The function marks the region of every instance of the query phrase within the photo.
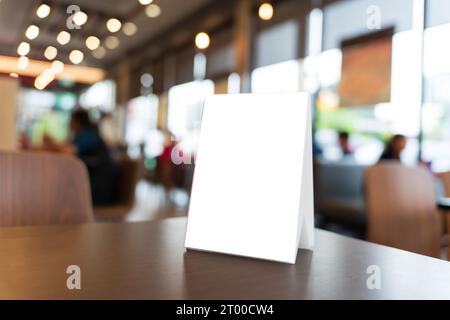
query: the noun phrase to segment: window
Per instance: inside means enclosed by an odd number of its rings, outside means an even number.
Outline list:
[[[48,135],[58,142],[62,143],[68,138],[70,118],[70,110],[76,105],[76,95],[69,93],[60,93],[58,94],[47,91],[39,91],[31,89],[21,89],[19,99],[19,106],[20,110],[19,114],[18,125],[21,131],[25,132],[34,145],[41,145],[44,135]]]
[[[201,122],[204,102],[206,97],[214,94],[214,83],[208,79],[203,81],[195,81],[172,87],[169,91],[168,127],[169,130],[173,136],[181,142],[180,148],[184,151],[191,153],[195,153],[196,149],[197,137],[199,127]]]
[[[382,29],[394,26],[396,32],[408,30],[412,28],[413,4],[413,0],[346,0],[325,7],[324,12],[324,50],[339,48],[342,41],[346,39],[353,38],[368,33],[368,17],[375,12],[369,9],[377,7],[380,17],[380,26]]]
[[[436,26],[443,24],[450,23],[450,18],[449,14],[450,10],[450,2],[447,0],[427,0],[427,27],[431,27]]]
[[[157,132],[158,102],[158,97],[154,95],[149,95],[151,96],[139,97],[131,100],[127,106],[126,129],[125,140],[129,148],[129,154],[134,157],[141,155],[141,147],[144,147],[144,152],[147,157],[153,157],[159,155],[162,150],[162,141],[161,134]]]
[[[420,131],[420,85],[421,81],[420,60],[421,49],[419,43],[413,17],[415,1],[407,0],[346,0],[325,7],[323,13],[324,23],[323,40],[324,50],[319,56],[309,56],[304,60],[305,80],[305,88],[312,90],[319,87],[317,106],[319,111],[316,124],[318,142],[326,149],[330,146],[336,147],[336,130],[343,130],[351,133],[356,153],[356,160],[367,163],[375,162],[381,152],[383,140],[390,134],[404,134],[411,137],[410,142],[403,155],[405,163],[412,163],[416,161],[419,147],[417,138]],[[392,54],[391,97],[390,101],[374,105],[346,108],[342,106],[338,91],[338,86],[341,80],[342,58],[341,45],[343,41],[378,31],[368,28],[368,20],[373,13],[379,14],[381,29],[394,27]],[[335,154],[326,150],[324,154]]]
[[[103,112],[112,112],[115,108],[115,104],[116,92],[115,83],[110,80],[106,80],[95,84],[90,87],[84,92],[80,95],[80,104],[83,108],[88,109],[97,109]]]
[[[424,132],[423,153],[424,160],[431,162],[435,171],[450,171],[450,93],[449,89],[450,85],[450,44],[447,40],[450,33],[450,24],[444,24],[428,28],[425,33],[425,47],[424,64],[425,90],[424,94],[423,127]],[[437,3],[435,0],[430,3]],[[445,5],[450,5],[446,1]]]
[[[299,26],[297,21],[291,20],[281,23],[271,28],[264,30],[257,35],[255,45],[255,67],[259,67],[266,66],[293,59],[297,59],[298,55]]]
[[[253,93],[285,92],[296,92],[300,90],[300,82],[301,76],[300,63],[296,60],[292,60],[280,63],[255,69],[252,73],[251,80]]]

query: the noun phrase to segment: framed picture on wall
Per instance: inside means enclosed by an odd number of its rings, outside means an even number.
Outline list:
[[[390,28],[378,32],[372,33],[343,41],[341,45],[342,55],[342,76],[338,89],[342,107],[352,107],[367,106],[390,101],[391,97],[392,54],[394,29]]]

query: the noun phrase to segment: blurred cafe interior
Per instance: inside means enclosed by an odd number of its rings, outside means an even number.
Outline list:
[[[71,201],[50,198],[47,188],[58,189],[59,195],[80,201],[78,183],[85,189],[82,171],[86,169],[90,198],[85,202],[93,208],[93,223],[142,222],[187,216],[204,98],[214,94],[267,93],[308,91],[312,96],[315,212],[316,226],[336,233],[446,260],[448,256],[447,218],[450,190],[450,2],[445,0],[74,0],[0,0],[0,168],[0,180],[13,179],[14,193],[0,181],[0,228],[55,223],[50,216],[13,217],[7,210],[21,203],[29,210],[35,209],[42,198],[47,209],[56,202],[64,213]],[[81,169],[54,163],[54,157],[74,157],[80,159]],[[279,154],[279,163],[267,163],[267,167],[283,166],[283,154]],[[45,182],[31,179],[45,171]],[[277,149],[268,144],[262,155]],[[26,158],[26,154],[45,158]],[[67,183],[58,180],[71,176]]]

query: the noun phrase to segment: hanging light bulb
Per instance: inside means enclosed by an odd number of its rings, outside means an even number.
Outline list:
[[[62,31],[58,34],[57,39],[58,43],[62,45],[65,45],[69,43],[71,39],[71,34],[66,31]]]
[[[49,6],[46,4],[41,4],[36,11],[36,15],[41,19],[43,19],[47,17],[50,14],[51,10],[50,6]]]
[[[85,24],[87,22],[88,18],[87,14],[81,11],[77,11],[73,16],[73,21],[76,25],[81,26]]]
[[[22,70],[26,69],[28,67],[29,63],[29,59],[27,57],[23,56],[19,58],[17,62],[17,67]]]
[[[145,10],[146,15],[151,18],[156,18],[160,16],[162,12],[161,8],[156,4],[151,4],[147,6]]]
[[[121,29],[122,25],[122,24],[118,19],[112,18],[113,19],[109,19],[107,23],[107,28],[110,32],[115,33],[119,31]]]
[[[116,49],[119,45],[120,44],[120,40],[115,36],[108,36],[105,40],[105,44],[107,47],[107,48],[112,50]]]
[[[34,85],[36,89],[41,90],[45,89],[46,85],[44,79],[40,76],[38,76],[35,80]]]
[[[55,59],[58,53],[58,51],[55,47],[51,46],[50,46],[48,47],[47,47],[44,53],[44,55],[48,60],[52,60]]]
[[[273,6],[269,3],[263,3],[259,8],[258,14],[259,12],[259,17],[263,20],[271,20],[274,14],[274,10]]]
[[[63,72],[65,67],[63,62],[56,60],[52,63],[51,68],[52,72],[55,74],[59,74]]]
[[[208,34],[204,32],[201,32],[197,34],[195,39],[195,43],[198,49],[199,49],[203,50],[208,48],[210,44],[210,38]]]
[[[30,51],[30,44],[26,42],[21,42],[18,47],[17,52],[20,56],[23,56],[27,55]]]
[[[93,56],[97,59],[103,59],[106,55],[106,50],[103,46],[99,46],[97,49],[92,52]]]
[[[80,64],[84,59],[84,55],[81,51],[77,50],[72,50],[69,56],[70,61],[74,64]]]
[[[32,40],[38,37],[39,36],[40,28],[35,25],[30,25],[27,29],[25,35],[28,39]]]
[[[99,38],[98,38],[94,36],[91,36],[86,39],[86,45],[90,50],[94,50],[98,48],[100,46],[100,42]]]
[[[137,25],[131,22],[128,22],[123,25],[123,33],[128,36],[131,36],[137,33],[138,29]]]
[[[145,88],[149,88],[153,85],[154,81],[154,79],[152,75],[148,73],[144,73],[141,77],[140,79],[141,85]]]

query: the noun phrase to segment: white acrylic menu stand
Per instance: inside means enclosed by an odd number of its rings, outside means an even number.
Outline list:
[[[186,248],[276,261],[295,264],[298,248],[312,249],[314,232],[311,119],[310,100],[308,93],[293,93],[291,94],[272,94],[220,95],[209,97],[205,104],[201,129],[188,221],[185,244]]]

